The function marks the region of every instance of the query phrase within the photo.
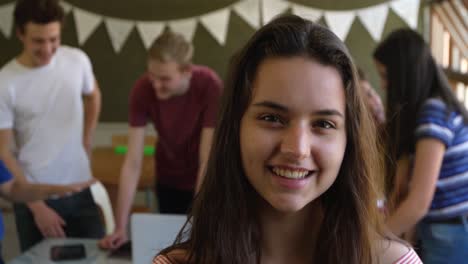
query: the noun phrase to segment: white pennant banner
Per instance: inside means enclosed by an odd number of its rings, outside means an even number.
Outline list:
[[[14,3],[10,3],[8,4],[2,5],[0,8],[0,29],[5,37],[8,38],[11,36],[13,24]]]
[[[226,8],[221,10],[210,13],[199,18],[202,25],[206,28],[217,41],[220,45],[224,45],[226,40],[227,30],[229,21],[230,13],[230,9]]]
[[[173,31],[183,35],[187,41],[192,41],[193,37],[196,27],[197,22],[195,18],[188,18],[190,19],[174,20],[169,22],[169,26]]]
[[[321,18],[323,14],[322,10],[317,9],[301,5],[297,4],[293,4],[292,7],[292,13],[299,16],[312,21],[316,22]]]
[[[65,13],[67,14],[71,11],[73,7],[68,3],[62,0],[61,2],[60,0],[60,4],[64,10]]]
[[[263,16],[262,20],[263,24],[265,24],[269,22],[276,16],[285,12],[290,6],[290,5],[287,1],[279,0],[263,0],[262,5]]]
[[[380,41],[384,28],[388,14],[389,8],[387,4],[382,4],[376,6],[362,9],[357,11],[357,15],[371,36],[376,42]]]
[[[128,20],[119,19],[115,18],[106,18],[105,20],[105,24],[108,31],[111,42],[115,52],[119,53],[123,45],[127,39],[132,29],[133,29],[134,23]]]
[[[345,41],[353,22],[356,15],[354,11],[326,11],[324,16],[327,24],[330,29],[331,30],[343,41]]]
[[[235,12],[253,28],[257,29],[260,25],[268,22],[276,16],[285,12],[288,8],[292,8],[292,13],[313,21],[318,21],[323,15],[329,28],[345,41],[354,20],[357,15],[364,26],[374,40],[380,41],[388,15],[389,7],[412,28],[417,29],[420,0],[396,0],[370,7],[345,11],[335,11],[318,9],[282,0],[241,0],[229,6],[210,13],[184,19],[167,21],[135,21],[126,19],[106,18],[102,15],[83,10],[70,4],[64,0],[59,1],[65,11],[73,13],[75,21],[79,45],[83,45],[104,19],[113,47],[116,52],[120,51],[135,24],[145,47],[149,48],[156,37],[163,31],[165,26],[169,26],[172,30],[181,34],[188,40],[192,41],[198,20],[216,40],[219,44],[224,45],[226,41],[227,31],[229,27],[230,10]],[[14,2],[0,6],[0,30],[8,39],[12,35]],[[460,0],[454,0],[455,4],[462,6]],[[465,10],[464,16],[468,15]]]
[[[245,21],[254,29],[258,29],[260,25],[260,10],[259,6],[260,4],[259,0],[244,0],[233,5],[233,10]]]
[[[78,41],[80,45],[82,45],[86,42],[90,35],[94,32],[98,25],[102,22],[103,18],[103,17],[87,11],[74,7],[73,12],[75,19],[77,29]]]
[[[390,3],[391,8],[413,29],[416,29],[418,24],[418,17],[420,2],[419,0],[398,0]]]
[[[154,41],[162,32],[164,30],[165,24],[161,22],[138,22],[136,25],[138,31],[145,47],[147,50],[151,46]]]

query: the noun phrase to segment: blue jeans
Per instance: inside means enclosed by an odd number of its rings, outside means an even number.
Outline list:
[[[2,251],[2,243],[0,240],[0,264],[4,264],[3,256]]]
[[[102,238],[105,233],[99,210],[96,205],[88,188],[79,193],[58,199],[53,199],[45,200],[45,203],[63,218],[66,223],[64,230],[67,237],[94,238]],[[14,203],[15,219],[21,251],[23,252],[27,250],[43,239],[43,237],[36,225],[33,214],[25,204]]]
[[[463,263],[467,263],[468,259],[468,222],[465,217],[460,223],[445,223],[422,221],[418,226],[418,235],[421,242],[421,247],[420,256],[424,264],[442,264],[449,263],[454,264]]]

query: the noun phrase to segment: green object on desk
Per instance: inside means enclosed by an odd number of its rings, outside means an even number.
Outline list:
[[[127,146],[121,145],[119,145],[115,147],[114,150],[116,154],[126,154],[127,150],[128,150]]]
[[[127,146],[123,145],[119,145],[114,148],[114,152],[117,154],[121,154],[122,155],[126,154],[128,150]],[[145,156],[150,156],[154,155],[155,151],[155,150],[154,146],[144,146],[144,148],[143,152]]]
[[[155,151],[155,150],[154,146],[144,146],[144,155],[149,156],[150,156],[154,155]]]

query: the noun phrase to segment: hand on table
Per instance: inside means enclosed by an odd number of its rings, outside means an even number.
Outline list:
[[[118,248],[123,244],[128,241],[128,235],[126,230],[122,229],[117,229],[111,234],[106,236],[102,239],[99,242],[99,246],[104,249],[114,249]]]

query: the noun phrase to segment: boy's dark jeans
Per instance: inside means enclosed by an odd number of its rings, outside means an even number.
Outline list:
[[[74,195],[58,199],[53,199],[45,200],[45,203],[59,214],[66,222],[66,226],[63,227],[67,237],[94,238],[99,238],[103,237],[105,233],[99,210],[93,199],[89,188]],[[34,217],[29,208],[24,204],[14,203],[15,219],[21,251],[24,252],[39,242],[44,238],[35,224]]]

